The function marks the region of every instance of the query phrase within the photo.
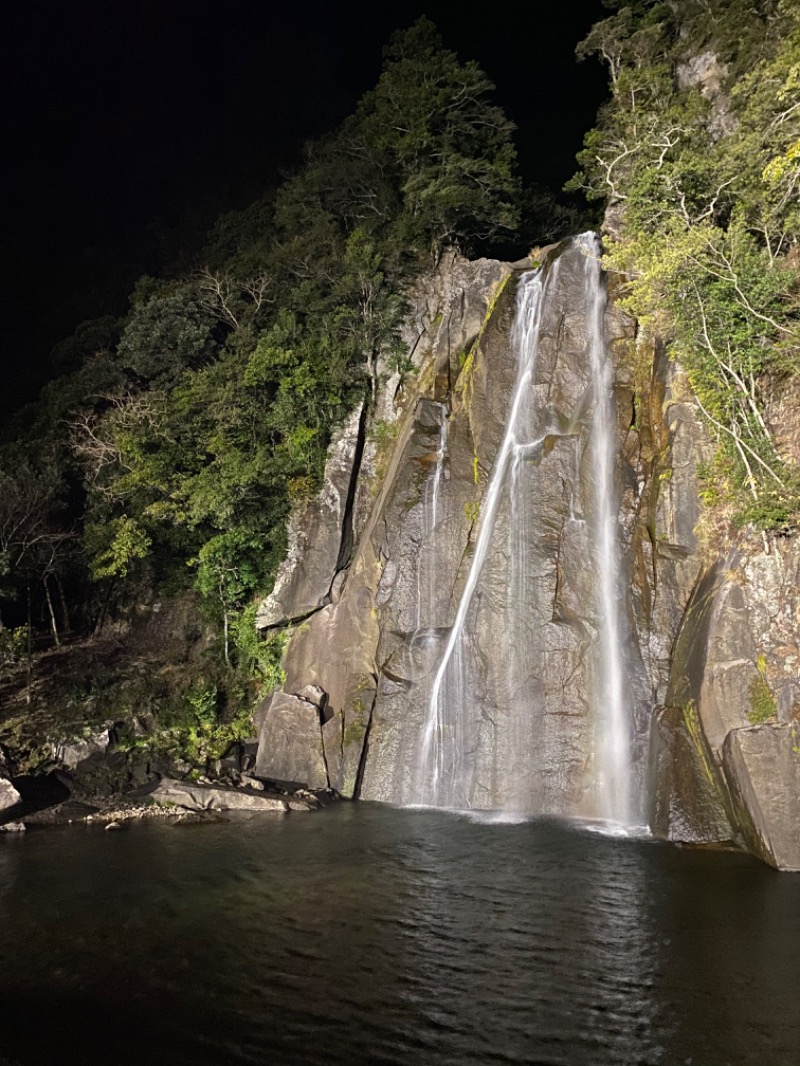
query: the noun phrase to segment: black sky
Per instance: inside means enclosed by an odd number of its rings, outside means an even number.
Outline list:
[[[476,59],[498,87],[498,101],[518,126],[518,141],[525,177],[557,188],[572,174],[575,154],[603,96],[606,78],[596,63],[575,64],[574,48],[593,22],[607,14],[600,0],[532,0],[473,5],[451,0],[394,0],[390,3],[253,0],[68,0],[4,0],[0,17],[0,61],[4,83],[0,107],[5,164],[2,175],[4,281],[0,290],[2,377],[5,410],[10,398],[27,399],[48,374],[48,350],[81,320],[106,311],[122,312],[130,282],[203,232],[220,210],[245,205],[300,159],[303,142],[337,125],[378,78],[382,49],[392,31],[426,14],[462,59]]]

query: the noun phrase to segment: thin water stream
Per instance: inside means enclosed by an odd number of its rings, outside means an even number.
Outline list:
[[[606,292],[598,237],[585,233],[573,241],[568,268],[559,256],[546,271],[521,275],[517,285],[515,317],[508,344],[516,366],[516,380],[508,399],[508,415],[481,505],[477,528],[451,624],[428,688],[417,762],[415,804],[458,809],[481,807],[531,814],[553,813],[595,818],[621,831],[642,831],[644,770],[635,764],[632,683],[625,649],[632,644],[628,630],[615,467],[617,445],[614,370],[605,337]],[[424,491],[426,516],[441,487],[439,462]],[[418,593],[428,618],[440,589],[434,584]]]
[[[421,802],[435,806],[456,807],[463,803],[464,783],[459,779],[460,725],[464,701],[463,668],[459,647],[468,613],[491,541],[501,495],[506,487],[507,468],[518,444],[519,422],[527,404],[535,366],[538,316],[543,296],[542,278],[537,274],[532,274],[521,281],[513,340],[518,362],[518,374],[504,436],[482,504],[474,553],[452,627],[439,665],[434,676],[423,738],[420,764]],[[549,278],[557,274],[557,262]]]

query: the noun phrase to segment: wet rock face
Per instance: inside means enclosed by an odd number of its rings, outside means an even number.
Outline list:
[[[286,749],[290,722],[308,745],[317,745],[320,730],[329,783],[343,794],[403,803],[425,799],[421,749],[435,677],[453,628],[477,546],[491,473],[502,446],[520,365],[511,334],[515,317],[516,277],[499,264],[458,265],[430,306],[437,308],[419,387],[397,423],[396,439],[352,561],[328,604],[308,618],[292,641],[285,660],[287,699],[305,683],[320,685],[329,699],[323,724],[274,710],[264,718],[259,771],[277,778],[274,752]],[[565,247],[552,267],[535,372],[524,397],[531,413],[519,428],[523,458],[516,462],[492,521],[492,540],[471,598],[458,656],[463,660],[463,694],[447,693],[465,707],[458,744],[463,793],[452,799],[462,805],[592,814],[586,800],[586,761],[593,742],[591,707],[602,613],[597,601],[591,524],[595,505],[591,460],[595,391],[590,355],[589,263],[585,247]],[[645,707],[649,691],[642,658],[634,655],[632,687],[640,736],[646,734]],[[620,437],[628,431],[630,396],[622,385],[615,392]],[[630,324],[609,310],[605,328],[611,343],[630,332]],[[636,494],[638,476],[625,458],[617,475]],[[300,772],[299,764],[287,755],[284,761]]]
[[[661,838],[676,842],[695,843],[721,842],[732,839],[734,834],[726,792],[701,731],[696,708],[691,703],[684,708],[664,707],[657,709],[652,734],[653,780],[658,783],[654,791],[650,823],[653,832]]]
[[[261,611],[262,626],[308,615],[292,636],[284,661],[286,683],[259,712],[258,776],[402,804],[426,799],[424,740],[436,675],[451,637],[478,544],[491,473],[499,457],[518,370],[512,339],[517,278],[504,264],[452,260],[437,278],[421,283],[405,336],[418,372],[415,384],[385,378],[368,423],[352,421],[328,467],[351,503],[352,551],[343,552],[344,510],[315,504],[307,518],[298,516],[293,559]],[[656,834],[670,840],[700,842],[740,840],[772,864],[791,869],[798,864],[790,824],[800,791],[791,758],[800,704],[800,549],[788,539],[765,548],[761,538],[697,536],[703,518],[698,467],[714,450],[681,370],[656,346],[650,390],[635,399],[625,369],[625,347],[634,339],[634,325],[610,303],[605,315],[606,344],[617,369],[613,388],[617,446],[613,482],[620,501],[621,593],[635,764],[649,795],[648,819]],[[597,605],[591,422],[595,403],[589,364],[585,258],[573,244],[549,268],[557,278],[542,321],[525,455],[496,509],[492,534],[456,648],[462,688],[447,697],[460,706],[461,793],[452,795],[453,804],[593,815],[584,784],[597,738],[591,718],[603,616]],[[783,406],[773,418],[792,421]]]

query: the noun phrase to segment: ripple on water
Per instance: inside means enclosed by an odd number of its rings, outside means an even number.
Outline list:
[[[110,844],[111,833],[33,832],[21,847],[0,848],[0,992],[3,1004],[0,1053],[24,1066],[80,1064],[262,1064],[332,1066],[371,1063],[458,1066],[516,1063],[580,1066],[671,1066],[691,1060],[709,1066],[796,1062],[800,1038],[800,943],[788,934],[800,909],[800,878],[780,877],[745,856],[689,852],[597,832],[598,827],[546,820],[498,821],[494,815],[398,810],[365,804],[336,808],[318,816],[196,828],[137,827]],[[56,1025],[30,1024],[34,1016]]]

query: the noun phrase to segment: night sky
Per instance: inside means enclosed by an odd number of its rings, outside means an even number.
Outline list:
[[[437,24],[445,44],[463,59],[476,59],[497,86],[497,100],[519,127],[517,141],[525,177],[558,189],[574,170],[574,157],[605,93],[606,76],[596,62],[575,63],[574,48],[593,22],[609,14],[599,0],[512,0],[473,7],[446,0],[398,0],[385,4],[231,0],[226,4],[189,0],[4,0],[0,17],[0,59],[4,81],[0,114],[5,161],[2,174],[4,284],[1,288],[3,409],[30,398],[49,373],[48,350],[81,320],[106,312],[123,313],[131,282],[195,245],[219,211],[246,205],[300,160],[303,142],[337,125],[379,77],[383,47],[392,32],[425,14]]]

